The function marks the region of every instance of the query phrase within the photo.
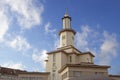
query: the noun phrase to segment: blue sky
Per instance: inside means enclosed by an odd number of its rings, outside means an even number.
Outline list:
[[[120,63],[119,53],[120,51],[120,18],[120,1],[118,0],[64,0],[51,0],[53,1],[47,0],[15,0],[17,1],[11,0],[0,0],[0,53],[0,65],[3,66],[12,68],[23,69],[30,71],[45,71],[45,66],[44,59],[46,59],[46,54],[47,52],[55,50],[59,45],[59,37],[58,33],[62,28],[62,22],[61,18],[63,17],[66,11],[66,8],[68,8],[68,12],[69,14],[72,18],[72,27],[77,33],[75,37],[75,45],[81,52],[90,51],[96,56],[94,60],[95,60],[95,64],[110,65],[112,69],[109,69],[109,73],[112,74],[120,74],[120,69],[119,71]]]

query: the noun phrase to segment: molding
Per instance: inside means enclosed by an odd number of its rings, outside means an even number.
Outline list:
[[[62,32],[72,32],[75,36],[76,32],[72,29],[64,29],[60,31],[59,34],[60,36]]]
[[[62,20],[66,18],[69,18],[71,22],[71,19],[72,21],[71,17],[67,16],[64,16],[62,19]]]
[[[77,67],[81,68],[79,67],[84,68],[110,68],[110,66],[102,65],[97,65],[91,64],[87,63],[89,64],[67,64],[62,67],[58,72],[61,73],[64,69],[68,67],[68,68],[73,67]]]

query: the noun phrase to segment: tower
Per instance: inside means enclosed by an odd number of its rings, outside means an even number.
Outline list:
[[[98,65],[94,64],[94,57],[95,57],[92,53],[87,51],[88,52],[83,52],[79,51],[76,47],[75,49],[74,42],[74,37],[76,33],[71,27],[71,18],[68,14],[67,11],[62,19],[63,28],[62,29],[59,33],[60,39],[60,47],[53,51],[47,53],[48,55],[48,60],[46,60],[46,72],[48,72],[50,73],[49,78],[49,80],[113,80],[109,78],[108,72],[108,68],[110,68],[110,66],[102,65]],[[120,78],[116,79],[114,80],[120,80]]]
[[[62,19],[63,29],[59,32],[60,40],[60,47],[69,46],[70,45],[74,46],[74,37],[76,33],[71,27],[71,20],[72,20],[70,16],[69,16],[67,12],[66,12],[63,18]]]
[[[62,29],[59,33],[60,39],[60,47],[53,51],[47,53],[48,55],[48,60],[46,60],[46,71],[49,72],[50,72],[50,80],[73,80],[73,79],[72,79],[74,75],[74,77],[75,79],[74,80],[80,80],[76,78],[77,73],[78,75],[85,71],[85,74],[89,73],[88,72],[87,70],[89,69],[91,72],[91,74],[94,74],[92,70],[93,70],[93,66],[96,71],[96,65],[94,65],[94,55],[90,52],[82,52],[78,50],[78,49],[74,47],[74,38],[76,33],[71,27],[71,18],[68,14],[67,11],[62,19],[63,28]],[[107,68],[110,68],[107,66],[105,66],[105,70],[102,71],[106,74],[107,72]],[[102,69],[103,67],[104,66],[100,67],[102,66],[99,67],[98,65],[97,70],[98,68]],[[85,67],[85,68],[83,72],[83,67]],[[87,69],[86,68],[86,67],[91,67]],[[73,76],[70,76],[72,75],[73,75]]]

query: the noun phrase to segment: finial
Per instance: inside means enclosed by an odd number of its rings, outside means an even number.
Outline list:
[[[68,8],[66,8],[66,12],[64,16],[66,17],[69,16],[68,13]]]
[[[68,14],[68,8],[66,8],[66,14]]]

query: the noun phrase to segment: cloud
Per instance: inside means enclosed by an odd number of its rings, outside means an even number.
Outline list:
[[[60,47],[60,41],[57,37],[54,43],[54,49],[56,49]]]
[[[54,43],[54,48],[52,49],[55,49],[59,47],[59,39],[56,33],[56,29],[55,29],[51,27],[51,23],[49,21],[46,25],[45,23],[44,30],[45,28],[45,34],[46,34],[53,37]]]
[[[75,43],[76,47],[81,51],[90,51],[96,56],[96,60],[97,60],[99,61],[96,63],[102,64],[106,64],[104,65],[108,64],[108,66],[111,62],[113,58],[114,59],[118,54],[119,43],[117,39],[117,35],[113,33],[110,34],[106,31],[105,31],[102,33],[101,33],[98,31],[91,28],[87,25],[83,25],[85,26],[81,26],[81,32],[77,32],[76,36],[75,39],[76,37]],[[104,35],[101,35],[102,34]]]
[[[51,29],[51,25],[49,21],[46,25],[45,23],[45,32],[48,33],[53,33],[57,30],[55,29]]]
[[[22,63],[18,62],[20,63],[8,62],[1,65],[4,67],[6,67],[16,69],[24,70],[25,68],[25,67]]]
[[[13,48],[19,51],[22,51],[23,52],[28,50],[32,47],[31,46],[27,41],[26,39],[20,36],[16,36],[16,38],[8,42],[8,45]]]
[[[17,19],[18,24],[23,28],[28,29],[29,29],[35,26],[36,25],[43,23],[42,22],[42,17],[41,16],[43,12],[44,8],[45,7],[41,4],[37,6],[35,5],[37,5],[36,0],[15,0],[17,1],[11,0],[1,0],[0,2],[2,2],[0,3],[4,5],[2,6],[4,9],[5,11],[5,9],[8,10],[8,13],[4,14],[7,15],[11,12],[11,16],[13,16],[11,18]],[[7,9],[6,7],[7,5]]]
[[[5,15],[6,11],[1,7],[0,8],[0,41],[1,43],[4,39],[4,37],[7,32],[9,28],[9,26],[10,20],[9,20],[7,15]]]
[[[110,64],[111,60],[117,56],[117,52],[118,50],[119,44],[116,37],[116,34],[112,34],[114,33],[110,34],[108,32],[104,31],[103,35],[104,37],[103,42],[100,47],[100,55],[99,55],[101,59],[100,62],[100,64]]]
[[[36,26],[34,25],[38,25],[42,24],[42,14],[44,10],[44,6],[43,5],[39,0],[39,4],[38,5],[37,0],[15,0],[17,1],[11,0],[0,0],[0,44],[1,42],[4,43],[9,42],[9,40],[11,37],[14,38],[14,34],[13,36],[11,32],[16,33],[13,29],[10,28],[13,27],[13,26],[18,28],[19,29],[18,27],[20,26],[21,29],[31,29],[31,28]],[[13,40],[13,43],[12,41],[11,46],[11,47],[15,48],[17,48],[13,45],[12,44],[15,44],[14,42],[17,40]],[[12,35],[9,37],[7,36],[6,38],[6,35]],[[18,35],[20,34],[15,34]],[[17,27],[16,25],[17,23]],[[20,33],[19,31],[18,33]],[[17,39],[18,41],[18,38]],[[19,49],[20,51],[20,48]]]
[[[75,40],[77,41],[75,41],[76,43],[77,48],[80,49],[84,50],[88,50],[88,40],[87,40],[89,36],[88,35],[90,34],[91,30],[88,25],[85,25],[81,26],[81,32],[77,32],[75,39],[76,38]]]
[[[46,60],[48,55],[46,54],[47,52],[47,50],[43,50],[39,52],[37,49],[35,50],[34,51],[32,55],[32,58],[35,62],[40,63],[41,68],[44,69],[45,69],[45,60]]]

